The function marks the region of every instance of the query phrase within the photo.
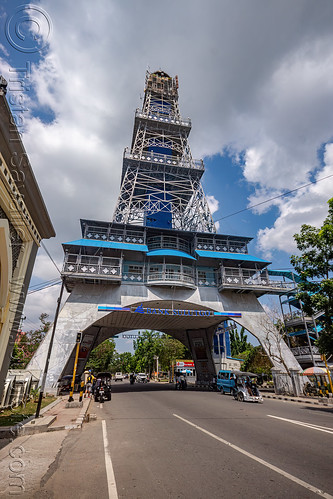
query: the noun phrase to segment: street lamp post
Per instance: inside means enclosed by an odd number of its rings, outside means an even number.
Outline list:
[[[155,354],[154,359],[155,361],[156,359],[156,368],[157,378],[158,380],[159,366],[159,356],[156,356]]]

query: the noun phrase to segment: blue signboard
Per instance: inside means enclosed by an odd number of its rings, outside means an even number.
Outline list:
[[[98,305],[98,311],[120,311],[143,314],[150,315],[178,316],[207,317],[212,317],[216,316],[223,317],[242,317],[241,313],[233,312],[219,312],[208,310],[185,309],[155,308],[144,308],[142,303],[141,305],[134,307],[122,307],[102,305]]]

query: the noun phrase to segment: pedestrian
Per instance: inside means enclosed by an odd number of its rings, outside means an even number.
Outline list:
[[[249,375],[247,378],[246,376],[245,387],[246,387],[248,392],[250,396],[253,396],[252,388],[252,384]]]
[[[95,378],[91,372],[90,370],[89,373],[87,377],[86,388],[84,398],[86,398],[86,396],[90,397],[91,395],[92,388],[93,382]]]
[[[96,380],[95,376],[92,383],[92,387],[91,390],[92,396],[94,395],[96,384]]]
[[[186,390],[187,384],[186,379],[183,373],[180,373],[179,381],[180,385],[180,389],[184,390],[185,388]]]
[[[176,391],[178,389],[180,389],[180,377],[179,372],[176,372],[175,375],[175,383],[176,383],[175,387]]]

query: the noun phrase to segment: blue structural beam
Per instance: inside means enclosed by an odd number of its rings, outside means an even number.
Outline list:
[[[306,335],[307,334],[305,330],[301,330],[303,331],[292,332],[288,334],[289,337],[300,336]],[[310,338],[315,341],[317,339],[310,335],[309,336]]]
[[[148,252],[148,248],[147,245],[128,243],[108,241],[104,241],[83,239],[78,239],[80,240],[75,240],[67,243],[63,243],[63,245],[70,246],[82,246],[93,247],[104,248],[119,249],[137,251],[144,252]]]
[[[195,250],[195,251],[199,257],[212,258],[224,259],[244,261],[258,262],[259,263],[270,264],[271,262],[246,254],[232,253],[221,252],[217,251]]]
[[[304,279],[303,279],[299,276],[296,274],[292,272],[284,271],[268,270],[269,275],[276,276],[282,276],[286,277],[292,281],[294,281],[298,283],[304,282]]]

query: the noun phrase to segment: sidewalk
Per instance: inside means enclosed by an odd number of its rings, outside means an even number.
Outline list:
[[[59,397],[56,404],[50,404],[50,406],[46,407],[42,417],[31,421],[24,426],[23,430],[23,434],[29,434],[34,433],[33,428],[37,426],[41,426],[45,429],[42,431],[56,431],[68,429],[74,429],[81,428],[90,404],[91,398],[83,398],[81,404],[79,401],[79,394],[74,394],[74,402],[68,403],[68,395]],[[43,424],[43,420],[46,420],[47,426]],[[36,433],[41,431],[36,430]]]
[[[82,400],[82,405],[78,403],[79,395],[75,394],[75,407],[66,408],[68,396],[62,396],[41,411],[42,417],[30,421],[24,425],[19,427],[19,431],[12,432],[8,437],[0,441],[0,493],[0,497],[9,497],[13,495],[19,495],[24,499],[31,499],[34,495],[34,491],[39,490],[42,478],[46,479],[53,469],[66,439],[73,429],[80,435],[83,422],[88,412],[91,399],[87,398]]]
[[[16,437],[21,436],[53,431],[76,429],[81,428],[84,420],[88,411],[91,399],[89,398],[84,398],[80,404],[79,400],[79,394],[74,394],[74,402],[68,404],[68,395],[64,396],[59,396],[58,399],[41,410],[39,419],[32,417],[24,424],[20,423],[11,427],[4,427],[0,428],[0,439],[12,439]],[[65,407],[69,405],[71,407]]]

